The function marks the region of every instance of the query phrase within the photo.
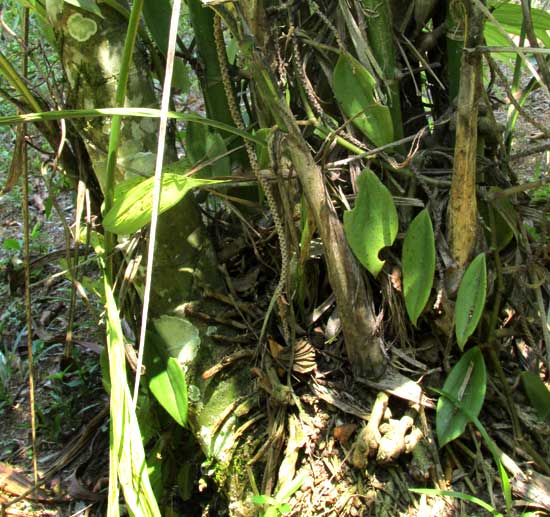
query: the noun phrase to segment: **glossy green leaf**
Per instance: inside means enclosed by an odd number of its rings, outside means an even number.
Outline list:
[[[417,319],[424,309],[429,297],[433,284],[435,269],[435,242],[432,224],[428,211],[424,208],[415,218],[409,226],[404,240],[402,254],[403,282],[403,290],[407,312],[412,322],[416,327]]]
[[[145,515],[153,517],[161,516],[150,482],[144,449],[139,426],[126,377],[126,361],[124,349],[124,340],[120,318],[112,290],[105,275],[104,285],[105,289],[107,320],[107,346],[109,365],[110,391],[110,423],[111,427],[110,460],[109,514],[117,514],[118,504],[118,487],[116,483],[117,475],[124,494],[124,498],[131,515]]]
[[[188,408],[187,395],[187,389],[185,375],[182,368],[177,360],[173,357],[169,357],[166,364],[166,369],[151,379],[149,386],[154,396],[162,406],[179,425],[185,426],[187,422],[187,412]]]
[[[169,30],[172,8],[169,0],[144,0],[142,11],[145,22],[154,41],[162,53],[165,55],[167,51],[168,45]]]
[[[152,211],[154,178],[150,177],[136,184],[134,178],[126,181],[133,181],[131,188],[126,190],[124,185],[118,187],[119,196],[114,199],[112,209],[104,216],[103,225],[106,231],[116,234],[132,234],[150,222]],[[162,190],[159,213],[161,214],[177,204],[190,190],[197,187],[219,183],[218,181],[193,178],[174,173],[165,173],[162,178]]]
[[[366,168],[357,179],[358,193],[353,210],[344,213],[344,229],[347,240],[354,253],[361,263],[373,276],[377,276],[385,263],[379,259],[379,253],[384,247],[392,245],[396,237],[398,229],[398,221],[397,212],[391,194],[374,173]]]
[[[333,88],[334,94],[345,115],[351,119],[353,124],[372,142],[378,147],[393,142],[393,127],[390,109],[376,100],[375,95],[375,80],[359,61],[347,54],[341,53],[333,73]]]
[[[465,353],[448,375],[443,387],[443,392],[448,393],[460,403],[470,415],[477,417],[483,405],[486,388],[486,368],[482,354],[478,347],[474,347]],[[452,401],[442,396],[438,401],[436,415],[436,431],[440,447],[459,437],[464,431],[467,423],[471,420]]]
[[[164,315],[154,320],[154,333],[162,340],[157,342],[149,335],[146,362],[146,366],[149,377],[149,387],[154,396],[175,421],[182,426],[186,425],[188,406],[187,387],[183,367],[190,364],[196,357],[200,344],[200,336],[196,327],[190,322],[180,317]]]
[[[524,371],[521,375],[522,382],[530,402],[537,414],[537,415],[541,420],[550,421],[550,392],[546,386],[541,380],[538,375],[528,371]]]
[[[465,273],[459,288],[455,308],[455,326],[457,342],[462,351],[468,339],[474,332],[479,322],[484,308],[486,297],[487,279],[485,255],[481,253],[474,259],[468,267]]]
[[[187,388],[184,370],[176,359],[172,357],[168,358],[167,369],[168,375],[172,389],[174,393],[176,406],[179,417],[174,419],[182,426],[187,423],[188,402],[187,395]]]

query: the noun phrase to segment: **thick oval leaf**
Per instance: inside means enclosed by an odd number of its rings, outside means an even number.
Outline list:
[[[200,346],[200,336],[197,328],[189,321],[180,317],[164,315],[153,321],[153,326],[148,332],[147,346],[145,348],[144,361],[149,388],[156,399],[175,421],[183,426],[187,423],[188,401],[188,390],[183,369],[194,361]]]
[[[393,142],[393,127],[390,109],[377,101],[374,94],[375,80],[359,61],[347,54],[341,54],[333,72],[333,91],[338,102],[346,116],[351,118],[354,125],[371,141],[378,147]]]
[[[130,190],[125,190],[124,184],[119,185],[118,190],[119,194],[114,200],[113,206],[105,216],[103,222],[104,229],[115,234],[130,234],[138,230],[150,222],[152,212],[154,176],[131,186]],[[191,189],[209,184],[219,183],[218,181],[212,180],[190,178],[177,173],[165,173],[162,178],[162,189],[159,213],[161,214],[178,203]],[[135,178],[126,181],[136,182]]]
[[[434,279],[435,265],[435,244],[433,228],[428,212],[425,208],[415,218],[409,226],[404,240],[402,254],[403,282],[403,290],[407,312],[412,322],[416,327],[417,320],[424,308],[429,298]]]
[[[198,329],[189,321],[180,317],[164,315],[154,320],[154,325],[155,329],[164,341],[164,348],[166,353],[171,357],[177,360],[179,364],[186,366],[192,363],[198,352],[201,341]]]
[[[487,278],[485,254],[481,253],[470,264],[465,273],[458,291],[455,309],[455,326],[457,342],[462,351],[466,342],[476,329],[484,308],[486,297]]]
[[[482,354],[477,346],[466,352],[450,372],[444,384],[442,391],[454,397],[472,416],[477,417],[483,405],[486,388],[486,369]],[[441,395],[438,401],[436,413],[436,431],[440,447],[459,437],[464,431],[469,419],[453,402]]]
[[[357,179],[358,193],[353,210],[344,213],[344,229],[347,240],[354,253],[362,264],[373,276],[377,276],[385,262],[379,259],[379,253],[382,248],[393,245],[398,229],[398,221],[397,212],[391,194],[388,190],[371,170],[365,169]]]
[[[538,375],[527,371],[521,374],[521,378],[526,392],[529,399],[538,416],[541,420],[550,421],[550,392],[541,380]]]

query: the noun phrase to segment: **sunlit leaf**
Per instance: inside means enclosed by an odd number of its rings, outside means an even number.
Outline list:
[[[185,426],[187,422],[187,390],[184,371],[176,359],[169,357],[166,364],[166,369],[151,379],[149,386],[154,396],[162,406],[179,425]]]
[[[392,245],[396,237],[398,229],[398,221],[397,212],[391,194],[388,190],[371,170],[365,169],[357,179],[358,193],[353,210],[344,213],[344,229],[347,240],[354,253],[362,264],[373,276],[377,276],[385,262],[379,259],[379,253],[384,247]]]
[[[457,343],[462,350],[468,339],[474,332],[481,317],[484,308],[486,297],[487,279],[485,255],[481,252],[471,263],[468,267],[461,282],[458,292],[455,308],[455,324]]]
[[[154,177],[150,177],[136,184],[135,178],[128,180],[133,182],[131,188],[126,190],[125,185],[119,186],[119,194],[114,200],[112,208],[104,217],[103,225],[106,230],[115,234],[130,234],[138,230],[150,222],[152,213]],[[173,173],[165,173],[162,178],[162,191],[159,212],[161,214],[177,204],[188,192],[194,188],[210,184],[218,183],[218,181],[192,178]]]
[[[550,421],[550,392],[543,382],[541,380],[537,374],[527,371],[521,373],[521,378],[526,392],[530,402],[536,412],[538,417],[542,420]]]
[[[477,417],[483,405],[486,388],[486,369],[482,354],[477,346],[466,352],[450,372],[444,384],[442,391],[454,397],[469,414]],[[460,436],[464,432],[466,425],[470,420],[453,402],[442,395],[438,400],[436,416],[436,429],[439,445],[441,447]]]
[[[149,377],[149,387],[154,396],[175,421],[182,426],[186,426],[188,405],[187,388],[183,366],[190,364],[196,356],[200,345],[200,336],[197,328],[190,322],[180,317],[164,315],[154,320],[154,326],[156,333],[162,341],[157,343],[151,338],[148,343],[148,350],[149,354],[146,358],[147,370]],[[156,353],[152,353],[154,348],[158,349]]]
[[[402,254],[403,282],[403,290],[406,308],[410,319],[416,327],[418,317],[422,312],[429,298],[433,283],[435,268],[435,243],[432,223],[428,212],[425,208],[415,218],[409,226],[404,240]]]
[[[375,80],[359,61],[347,54],[341,54],[333,72],[333,88],[334,94],[345,115],[352,119],[352,123],[372,142],[379,147],[393,141],[393,127],[390,109],[376,100],[375,95]]]

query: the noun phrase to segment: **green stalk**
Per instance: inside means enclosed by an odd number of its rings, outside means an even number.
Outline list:
[[[376,12],[376,16],[368,16],[366,20],[368,29],[368,39],[374,56],[384,75],[384,79],[388,87],[389,97],[389,104],[394,130],[394,138],[397,140],[403,138],[403,128],[400,99],[399,84],[396,75],[396,62],[392,29],[393,23],[389,4],[388,0],[383,1],[377,0],[363,0],[364,7],[368,10]]]
[[[190,15],[190,19],[194,34],[197,51],[204,69],[204,74],[199,78],[205,102],[207,116],[225,123],[233,126],[233,122],[222,81],[220,67],[217,56],[217,52],[214,39],[214,14],[212,10],[204,6],[200,0],[187,0]]]
[[[40,112],[42,108],[32,93],[27,87],[24,81],[6,58],[0,50],[0,74],[2,74],[14,89],[20,94],[31,109],[35,111]]]
[[[115,108],[76,109],[66,110],[54,110],[46,112],[29,113],[18,115],[12,115],[0,117],[0,125],[11,125],[29,122],[41,122],[49,120],[53,120],[83,118],[90,118],[107,116],[114,117],[131,117],[160,118],[162,112],[158,109],[148,108],[120,108]],[[265,141],[248,133],[245,131],[219,121],[201,117],[194,114],[187,114],[169,111],[168,118],[178,120],[203,124],[235,135],[251,141],[260,145],[265,146]]]
[[[128,27],[122,56],[120,72],[116,90],[115,101],[117,106],[124,106],[127,88],[129,70],[136,39],[139,27],[139,22],[144,0],[135,0],[131,9]],[[113,204],[115,171],[117,160],[117,152],[120,139],[121,117],[118,115],[114,115],[112,120],[106,168],[106,183],[104,203],[105,207],[105,213],[109,211]],[[105,246],[106,256],[110,258],[114,243],[114,236],[109,232],[105,232]],[[108,275],[112,280],[112,260],[109,258],[106,269]]]

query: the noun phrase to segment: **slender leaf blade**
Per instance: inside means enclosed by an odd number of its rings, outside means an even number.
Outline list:
[[[416,327],[418,317],[422,312],[429,298],[433,284],[435,269],[435,242],[433,228],[428,212],[425,208],[417,215],[408,228],[404,241],[402,255],[403,279],[403,290],[407,312],[412,322]]]
[[[116,472],[124,494],[124,498],[131,515],[144,515],[155,517],[161,515],[149,480],[145,454],[138,422],[127,381],[126,374],[123,332],[117,306],[109,283],[105,275],[104,286],[105,290],[107,317],[107,347],[109,359],[109,369],[111,389],[110,394],[111,435],[110,446],[110,455],[111,477],[116,477]],[[117,487],[113,480],[109,487],[109,502],[119,507],[116,499]],[[112,507],[108,510],[108,515],[117,515],[118,511]]]
[[[455,326],[457,342],[462,351],[468,339],[474,332],[479,322],[485,305],[486,297],[487,279],[485,254],[481,253],[470,264],[465,273],[458,291],[455,309]]]
[[[481,352],[478,347],[474,347],[465,353],[450,372],[444,384],[443,392],[448,393],[464,407],[469,415],[477,417],[483,405],[486,389],[486,366]],[[465,413],[446,397],[439,397],[436,413],[436,431],[440,448],[461,435],[470,419]]]

